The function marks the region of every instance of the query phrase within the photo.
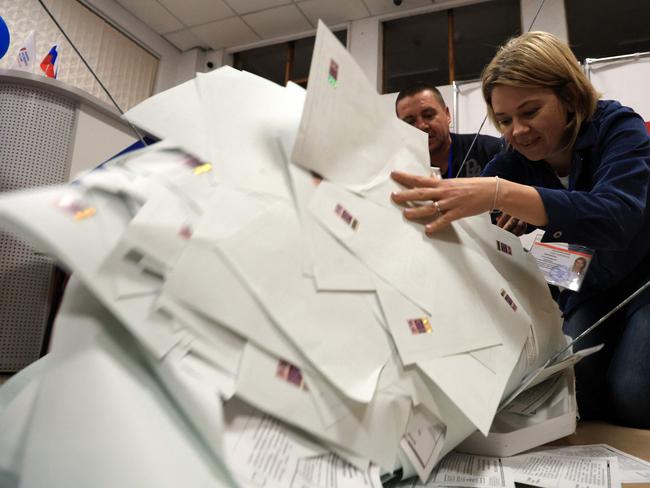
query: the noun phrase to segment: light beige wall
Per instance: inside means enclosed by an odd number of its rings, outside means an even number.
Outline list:
[[[123,110],[125,110],[152,95],[158,67],[158,59],[108,24],[94,13],[75,0],[48,0],[46,4],[52,13]],[[42,73],[38,66],[53,44],[59,43],[58,79],[87,92],[108,103],[109,99],[59,30],[36,0],[0,0],[0,11],[10,30],[12,38],[8,53],[0,62],[0,68],[12,68],[17,52],[30,30],[36,31],[36,65],[33,72]]]
[[[105,115],[85,104],[81,104],[77,110],[76,130],[72,148],[69,177],[70,181],[74,180],[80,173],[94,168],[132,144],[137,141],[135,134],[127,125],[119,122],[112,118]]]
[[[545,0],[543,7],[539,9],[541,3],[540,0],[521,0],[522,33],[529,30],[538,30],[550,32],[568,43],[568,31],[564,4],[564,0]],[[539,10],[539,15],[535,17]]]

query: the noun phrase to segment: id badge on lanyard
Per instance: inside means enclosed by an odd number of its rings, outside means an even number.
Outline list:
[[[542,234],[538,234],[531,247],[530,252],[535,259],[547,282],[554,285],[567,289],[575,291],[579,291],[594,254],[594,250],[584,246],[555,242],[551,243],[541,242]]]

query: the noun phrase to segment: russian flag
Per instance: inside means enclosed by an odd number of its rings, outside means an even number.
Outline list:
[[[57,78],[57,72],[56,63],[58,55],[57,50],[58,46],[56,43],[50,50],[41,63],[40,67],[47,77],[53,78]]]

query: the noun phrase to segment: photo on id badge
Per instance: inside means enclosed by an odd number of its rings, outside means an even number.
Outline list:
[[[569,252],[563,262],[553,265],[549,272],[550,279],[549,282],[567,289],[575,291],[579,291],[585,276],[591,257],[582,255],[576,256]]]

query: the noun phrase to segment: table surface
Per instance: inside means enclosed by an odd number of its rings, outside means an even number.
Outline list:
[[[635,429],[617,426],[609,424],[596,422],[578,422],[577,428],[575,433],[551,443],[554,445],[576,445],[599,444],[607,444],[629,454],[650,462],[650,430]],[[623,484],[622,487],[637,488],[650,488],[650,483],[641,483],[637,484]]]

